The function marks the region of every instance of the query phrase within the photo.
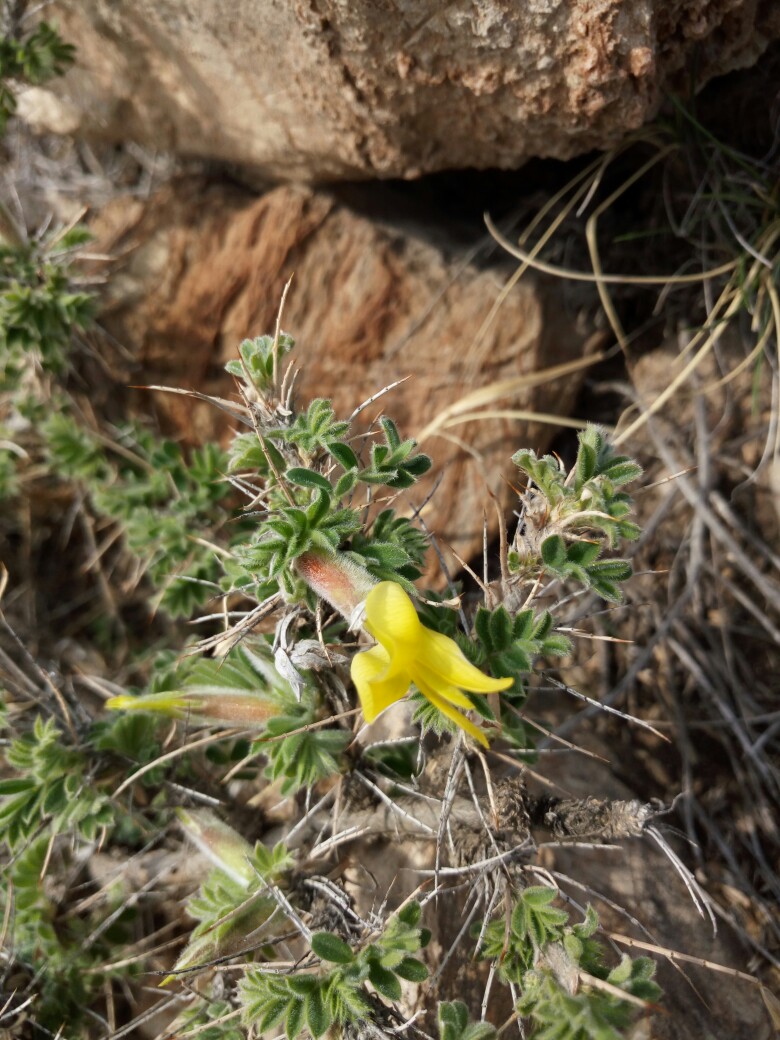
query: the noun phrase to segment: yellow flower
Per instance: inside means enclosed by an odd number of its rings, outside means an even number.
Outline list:
[[[370,723],[386,708],[406,695],[411,683],[440,711],[483,745],[489,745],[484,733],[457,709],[469,710],[474,706],[462,690],[480,693],[498,692],[512,685],[512,678],[491,679],[470,663],[453,640],[424,626],[419,619],[411,599],[397,583],[384,580],[372,588],[365,601],[366,620],[363,627],[378,641],[378,645],[356,655],[351,665],[351,675],[357,689],[366,721]]]

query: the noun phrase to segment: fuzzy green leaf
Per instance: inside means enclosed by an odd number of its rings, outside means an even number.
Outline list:
[[[393,969],[396,975],[408,981],[419,983],[426,981],[429,973],[427,967],[420,961],[415,958],[406,957]]]
[[[419,922],[422,913],[422,909],[418,901],[411,901],[404,906],[397,914],[398,919],[404,924],[414,928]]]
[[[554,535],[547,538],[542,542],[541,549],[541,554],[544,564],[551,569],[556,570],[561,568],[565,565],[567,558],[566,546],[562,537],[558,535]]]
[[[325,476],[313,470],[301,467],[292,467],[286,471],[285,478],[292,483],[302,487],[317,488],[330,493],[333,489],[330,483]]]
[[[357,469],[359,464],[357,456],[350,446],[340,441],[333,441],[326,445],[327,450],[339,463],[346,471],[353,469]]]
[[[312,935],[311,942],[312,951],[322,960],[340,964],[350,964],[354,959],[354,955],[349,945],[339,937],[329,932],[317,932]]]
[[[329,1011],[326,1007],[320,989],[315,989],[304,999],[304,1013],[307,1026],[315,1039],[323,1035],[333,1022]]]
[[[402,992],[400,984],[395,974],[391,971],[383,967],[376,962],[372,962],[369,969],[369,978],[373,986],[381,995],[392,1001],[397,1001],[401,999]]]

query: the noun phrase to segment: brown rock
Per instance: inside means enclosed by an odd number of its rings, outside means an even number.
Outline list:
[[[496,272],[458,263],[419,233],[377,226],[325,194],[283,187],[260,197],[190,179],[167,187],[146,204],[119,199],[105,210],[98,223],[99,247],[118,254],[102,322],[137,355],[140,366],[132,381],[183,387],[228,397],[234,393],[233,381],[222,371],[243,338],[273,331],[283,285],[295,274],[282,325],[297,338],[298,399],[305,405],[312,396],[332,396],[337,413],[347,417],[359,403],[398,378],[408,380],[364,412],[367,423],[386,410],[398,423],[404,436],[417,435],[440,411],[473,390],[499,380],[524,376],[582,355],[584,339],[556,307],[555,284],[548,291],[525,279],[511,292],[484,336],[476,337],[504,282]],[[494,531],[495,518],[488,490],[506,507],[515,497],[508,482],[516,472],[508,458],[521,444],[544,448],[553,428],[506,417],[454,426],[424,442],[445,478],[424,515],[431,528],[467,557],[480,550],[483,509]],[[193,441],[226,433],[224,413],[181,397],[160,395],[160,405],[176,429]],[[566,415],[579,386],[578,374],[540,386],[507,392],[492,407],[532,409]],[[401,501],[408,507],[423,500],[426,490],[418,486]]]
[[[141,0],[123,5],[100,0],[54,0],[44,11],[78,47],[78,64],[53,91],[57,103],[47,108],[37,91],[27,113],[46,129],[72,131],[74,111],[81,114],[80,132],[119,142],[131,138],[158,149],[240,163],[272,178],[410,177],[448,167],[513,168],[532,156],[566,157],[611,145],[652,117],[675,74],[684,68],[686,89],[694,71],[700,85],[714,75],[751,64],[780,32],[780,6],[773,0],[553,0],[517,3],[512,0],[428,0],[402,5],[372,0],[300,0],[296,3],[262,4],[245,0]]]

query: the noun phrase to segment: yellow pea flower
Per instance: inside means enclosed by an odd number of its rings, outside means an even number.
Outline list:
[[[351,666],[351,675],[357,689],[366,721],[370,723],[386,708],[403,697],[412,683],[436,708],[484,746],[489,746],[484,733],[457,709],[469,710],[474,706],[462,690],[480,693],[498,692],[512,686],[512,678],[492,679],[469,662],[456,643],[450,638],[427,628],[420,621],[411,599],[397,582],[383,581],[374,586],[366,596],[364,629],[377,640],[377,645],[356,655]]]

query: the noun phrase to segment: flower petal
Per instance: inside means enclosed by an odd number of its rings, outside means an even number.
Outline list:
[[[421,626],[422,632],[417,657],[428,669],[446,683],[474,692],[483,693],[497,692],[509,688],[513,682],[512,678],[492,679],[469,662],[454,640],[444,635]]]
[[[470,698],[458,688],[444,681],[435,673],[416,660],[411,670],[411,680],[421,689],[424,684],[426,688],[435,690],[437,694],[455,706],[468,710],[472,710],[474,706]]]
[[[400,643],[412,645],[417,643],[423,628],[410,597],[397,583],[390,581],[383,581],[373,587],[366,598],[366,628],[377,640],[389,649]]]
[[[181,719],[186,717],[188,705],[186,699],[177,691],[168,691],[160,693],[134,696],[125,694],[112,697],[107,700],[104,706],[109,710],[133,710],[159,713]]]
[[[389,674],[391,663],[390,656],[382,646],[375,646],[354,656],[351,666],[351,676],[358,693],[366,722],[371,723],[387,707],[404,697],[410,685],[410,678],[407,672],[397,672]]]
[[[489,746],[488,740],[483,731],[452,706],[432,688],[420,688],[423,694],[440,712],[453,721],[463,730],[485,747]]]

